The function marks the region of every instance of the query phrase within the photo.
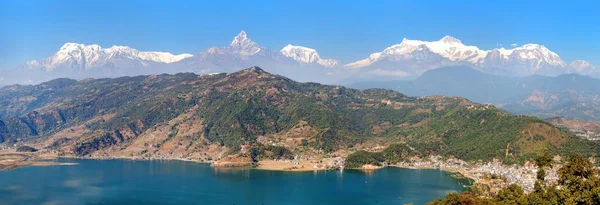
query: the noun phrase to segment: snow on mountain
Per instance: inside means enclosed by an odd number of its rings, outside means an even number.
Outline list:
[[[413,52],[422,51],[423,48],[426,48],[432,52],[441,56],[451,61],[467,61],[472,63],[476,63],[486,55],[486,52],[474,46],[469,46],[465,45],[459,40],[450,36],[446,36],[439,40],[431,42],[426,41],[403,39],[403,41],[399,44],[391,46],[378,53],[373,53],[366,59],[354,62],[346,65],[347,67],[356,68],[367,66],[381,59],[393,57],[410,56]]]
[[[338,65],[338,61],[333,59],[323,59],[319,56],[318,52],[314,49],[301,46],[296,46],[289,44],[279,51],[285,56],[292,58],[297,61],[303,63],[309,64],[310,63],[316,63],[325,67],[329,68],[334,67]]]
[[[262,50],[264,50],[260,46],[249,38],[247,36],[246,32],[242,30],[238,35],[234,38],[229,47],[231,50],[236,51],[240,54],[245,56],[254,55],[258,53]]]
[[[0,84],[23,83],[34,83],[55,78],[64,77],[79,79],[88,78],[130,76],[136,75],[187,72],[203,74],[209,73],[232,72],[254,66],[258,66],[272,73],[283,75],[299,81],[309,81],[325,83],[339,83],[339,79],[355,80],[359,79],[370,80],[377,79],[381,80],[412,79],[417,77],[429,70],[450,66],[468,66],[488,73],[515,76],[540,75],[556,75],[566,73],[576,73],[600,77],[600,72],[588,62],[580,60],[567,64],[558,55],[541,44],[526,44],[518,47],[483,50],[471,45],[465,45],[462,41],[451,36],[446,36],[436,41],[411,40],[404,38],[400,43],[386,48],[380,52],[370,54],[367,58],[340,66],[338,61],[333,59],[323,59],[315,49],[290,44],[279,50],[271,50],[262,46],[250,39],[245,31],[241,31],[232,40],[229,45],[222,47],[212,47],[197,55],[185,54],[176,55],[166,52],[153,52],[141,51],[125,46],[113,46],[105,49],[96,44],[88,45],[73,43],[66,43],[53,55],[45,59],[31,61],[15,69],[0,74]]]
[[[383,59],[395,59],[399,61],[403,60],[412,59],[414,58],[413,54],[418,52],[423,53],[424,50],[430,51],[431,55],[441,56],[451,62],[457,62],[464,61],[472,63],[476,63],[486,55],[486,52],[474,46],[469,46],[465,45],[459,40],[450,36],[446,36],[439,40],[430,42],[418,40],[411,40],[404,38],[400,44],[393,45],[385,49],[381,52],[371,54],[367,59],[360,60],[346,65],[346,67],[355,68],[359,68],[371,65],[372,64]],[[422,62],[425,63],[435,63],[433,62]],[[435,62],[436,64],[441,62]]]
[[[574,71],[578,73],[582,73],[588,71],[594,70],[596,69],[590,62],[582,60],[575,60],[569,64],[569,67]]]
[[[185,54],[175,55],[165,52],[147,52],[141,51],[125,46],[113,46],[109,48],[103,48],[96,44],[88,45],[73,43],[66,43],[52,56],[42,60],[38,60],[30,61],[25,64],[25,67],[30,68],[37,68],[42,69],[48,72],[54,71],[58,69],[65,68],[69,70],[88,70],[104,66],[118,60],[127,60],[136,61],[143,65],[145,65],[150,62],[161,63],[173,63],[193,56],[190,54]]]
[[[431,41],[411,40],[404,38],[400,44],[393,45],[385,49],[381,52],[370,54],[368,58],[344,65],[348,68],[360,69],[364,67],[369,67],[374,64],[380,67],[374,68],[367,68],[371,70],[375,69],[392,70],[402,67],[407,67],[407,61],[411,61],[419,65],[410,65],[414,67],[421,67],[422,69],[412,72],[418,74],[438,66],[467,65],[494,73],[499,73],[520,76],[538,74],[554,75],[566,72],[567,65],[558,55],[542,45],[534,44],[527,44],[522,46],[509,49],[502,48],[490,50],[482,50],[475,46],[465,45],[459,40],[451,36],[445,36],[437,41]],[[429,54],[434,61],[414,61],[416,52],[422,58]],[[382,67],[375,63],[384,60],[397,62],[395,66],[394,63],[384,63],[389,67]],[[435,58],[438,54],[442,59]],[[431,53],[424,53],[425,50]]]
[[[321,59],[316,51],[312,49],[299,46],[286,47],[280,51],[272,50],[261,46],[252,40],[245,31],[241,31],[231,42],[228,47],[212,47],[194,57],[188,58],[174,64],[171,70],[178,72],[212,73],[219,72],[233,72],[250,67],[255,66],[261,67],[269,72],[286,76],[298,81],[327,82],[332,82],[334,78],[327,74],[332,71],[331,67],[337,66],[337,61],[329,59]]]
[[[572,73],[576,73],[584,75],[587,75],[595,77],[600,77],[600,70],[599,70],[593,65],[590,62],[582,60],[575,60],[569,64],[569,72]]]
[[[249,38],[246,32],[242,30],[239,34],[234,37],[230,44],[226,47],[212,47],[201,53],[195,56],[176,63],[178,69],[182,71],[202,73],[221,72],[232,72],[254,66],[259,66],[264,67],[267,65],[272,66],[286,57],[277,52],[261,46]],[[294,62],[291,58],[290,62]]]
[[[509,75],[520,76],[524,76],[537,74],[542,75],[550,75],[550,76],[562,74],[567,72],[567,65],[558,55],[542,45],[536,44],[526,44],[521,46],[510,49],[501,48],[488,51],[484,59],[483,59],[477,64],[475,66],[491,73],[503,73]]]
[[[368,58],[360,60],[344,65],[344,67],[353,68],[360,68],[368,66],[377,61],[380,60],[381,55],[382,57],[382,52],[376,52],[378,53],[374,53],[370,54]]]
[[[433,52],[438,54],[452,61],[467,61],[473,63],[475,63],[486,55],[486,52],[481,50],[475,46],[468,46],[464,45],[461,41],[451,36],[446,36],[441,39],[437,41],[431,42],[404,39],[400,46],[401,47],[407,47],[409,52],[413,52],[409,48],[416,48],[419,46],[424,45],[428,48]]]

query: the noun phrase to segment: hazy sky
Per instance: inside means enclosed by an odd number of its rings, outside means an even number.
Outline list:
[[[0,68],[12,68],[28,60],[39,59],[52,55],[67,41],[88,44],[98,44],[105,48],[114,45],[125,45],[141,50],[167,51],[174,53],[199,53],[212,46],[226,46],[241,29],[245,30],[251,38],[261,45],[271,49],[278,50],[288,44],[301,45],[317,49],[322,57],[338,59],[347,62],[364,58],[369,54],[401,42],[403,38],[426,40],[437,40],[445,35],[452,35],[467,44],[476,45],[483,49],[495,48],[500,44],[508,48],[511,44],[540,43],[557,53],[567,62],[581,58],[600,66],[600,14],[598,1],[471,1],[396,1],[354,0],[332,1],[319,0],[267,1],[226,1],[114,1],[110,0],[96,1],[87,0],[59,1],[41,0],[37,1],[23,0],[14,1],[0,0]]]

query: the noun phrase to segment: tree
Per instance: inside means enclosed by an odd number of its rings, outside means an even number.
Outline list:
[[[559,177],[559,184],[563,186],[568,192],[564,195],[563,202],[570,204],[600,204],[600,201],[593,191],[596,191],[600,185],[598,178],[595,173],[597,173],[591,161],[581,155],[577,154],[572,156],[566,164],[558,171]]]
[[[552,160],[552,156],[550,154],[546,153],[543,154],[538,156],[534,159],[536,166],[541,167],[552,167],[552,163],[551,165]]]
[[[507,187],[501,190],[495,198],[497,199],[495,200],[508,204],[524,204],[525,202],[524,193],[523,188],[515,184],[512,184]]]
[[[439,199],[431,203],[428,203],[428,205],[472,205],[489,204],[487,200],[479,198],[472,193],[470,192],[465,192],[461,194],[455,193],[449,193],[445,199]]]
[[[552,167],[552,157],[548,153],[544,153],[544,154],[538,156],[534,159],[535,163],[538,167],[537,175],[536,177],[537,179],[534,185],[534,192],[540,194],[545,194],[545,181],[546,173],[544,168],[547,167]]]

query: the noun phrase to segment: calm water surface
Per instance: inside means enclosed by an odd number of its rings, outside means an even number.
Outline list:
[[[376,204],[380,205],[412,203],[423,204],[451,192],[462,191],[467,181],[457,180],[449,177],[447,172],[435,170],[416,170],[396,168],[385,168],[372,173],[366,173],[354,170],[321,172],[305,172],[299,173],[272,171],[229,169],[215,169],[206,164],[176,161],[87,160],[59,159],[58,162],[73,162],[79,165],[71,166],[26,167],[0,173],[0,205],[16,204],[20,205],[35,204],[193,204],[211,204],[240,205],[251,204],[264,205],[365,204]]]

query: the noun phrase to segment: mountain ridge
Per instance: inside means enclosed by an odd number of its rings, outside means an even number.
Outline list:
[[[487,160],[497,157],[506,157],[506,144],[510,143],[510,160],[523,160],[534,156],[543,150],[558,154],[577,153],[598,153],[594,144],[578,138],[534,117],[511,115],[492,106],[473,103],[463,98],[438,96],[422,97],[409,97],[401,93],[384,89],[355,90],[339,86],[297,82],[283,76],[271,74],[257,66],[236,72],[201,75],[186,73],[83,80],[58,79],[37,85],[9,86],[0,89],[0,140],[6,143],[26,143],[41,150],[61,156],[98,157],[173,158],[203,161],[222,159],[231,154],[252,156],[249,150],[256,146],[269,145],[282,147],[295,154],[309,156],[374,148],[381,145],[404,143],[422,154],[437,154],[469,160]]]
[[[292,58],[300,62],[305,63],[317,63],[325,67],[329,67],[329,68],[337,66],[340,63],[334,59],[322,59],[316,50],[311,48],[301,46],[297,46],[290,44],[287,45],[279,51],[284,55]]]
[[[175,55],[167,52],[145,51],[141,51],[125,46],[120,46],[114,45],[108,48],[103,48],[96,44],[87,45],[75,43],[65,43],[54,55],[43,60],[35,60],[27,62],[25,66],[30,69],[38,68],[47,71],[52,71],[60,66],[71,67],[82,69],[88,69],[95,66],[103,66],[108,60],[116,58],[128,58],[132,60],[147,61],[159,63],[172,63],[194,56],[186,53]]]
[[[591,77],[578,74],[563,74],[555,77],[541,76],[513,77],[493,75],[465,66],[441,68],[427,71],[417,79],[408,81],[366,82],[353,84],[349,87],[365,89],[375,87],[393,89],[411,96],[443,95],[448,96],[461,96],[479,103],[490,103],[515,114],[524,114],[533,115],[541,118],[562,117],[590,121],[599,121],[600,107],[597,100],[600,95],[600,80]]]
[[[469,65],[477,68],[480,70],[493,73],[503,73],[498,69],[506,69],[510,71],[510,75],[523,76],[538,74],[549,75],[553,75],[571,72],[584,72],[588,67],[571,68],[558,55],[542,45],[536,44],[527,44],[509,49],[501,48],[497,48],[490,50],[482,50],[475,46],[467,45],[463,44],[460,40],[448,35],[437,41],[431,41],[411,40],[404,38],[400,44],[390,46],[380,52],[370,54],[368,58],[346,64],[344,67],[356,69],[371,69],[398,70],[397,65],[401,65],[405,61],[409,61],[417,58],[415,53],[420,53],[420,55],[437,55],[443,57],[438,59],[432,59],[428,61],[410,62],[409,65],[418,64],[425,68],[415,71],[417,75],[429,70],[441,67],[457,65]],[[396,67],[392,66],[371,66],[372,64],[385,60],[396,62]],[[590,63],[582,60],[575,60],[583,65]]]
[[[211,47],[196,55],[186,54],[175,55],[167,52],[151,52],[141,51],[125,46],[115,46],[103,48],[95,44],[89,45],[66,43],[53,56],[40,60],[30,61],[15,69],[6,71],[0,78],[0,84],[9,84],[20,83],[25,84],[38,83],[55,78],[66,77],[80,79],[91,77],[117,77],[166,73],[191,72],[200,74],[224,72],[231,72],[255,65],[268,68],[270,72],[292,77],[297,80],[306,82],[310,81],[330,84],[345,81],[407,79],[414,79],[429,70],[450,66],[470,66],[487,73],[511,76],[544,75],[551,76],[568,73],[578,73],[591,76],[600,76],[599,70],[587,61],[577,60],[567,64],[558,55],[541,44],[527,44],[509,49],[502,48],[483,50],[471,45],[466,45],[460,40],[448,35],[436,41],[411,40],[404,38],[401,43],[388,47],[382,51],[371,54],[365,59],[344,64],[337,60],[322,58],[316,49],[289,44],[278,50],[272,50],[262,46],[250,39],[244,30],[234,37],[227,47]]]

